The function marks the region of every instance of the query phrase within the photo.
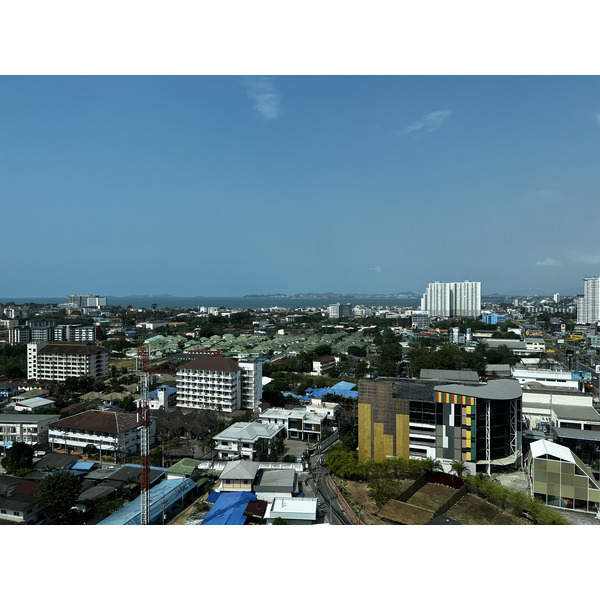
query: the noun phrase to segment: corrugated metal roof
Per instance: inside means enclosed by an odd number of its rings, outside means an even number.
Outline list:
[[[192,479],[184,478],[186,479],[176,479],[166,480],[160,483],[150,490],[150,521],[157,519],[162,514],[163,510],[167,511],[175,504],[181,501],[182,487],[185,495],[197,486]],[[99,523],[97,525],[137,525],[141,524],[141,499],[137,498]]]

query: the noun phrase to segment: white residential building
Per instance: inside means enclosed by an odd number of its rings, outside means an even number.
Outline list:
[[[69,451],[82,452],[88,444],[94,445],[103,455],[110,454],[119,457],[135,454],[140,451],[142,427],[139,422],[137,414],[121,413],[106,411],[89,410],[73,416],[62,419],[50,425],[49,430],[49,442],[53,448],[64,449]],[[156,423],[153,418],[150,425],[149,438],[150,445],[155,444]]]
[[[272,408],[261,413],[258,420],[262,423],[276,425],[283,425],[287,432],[288,439],[293,439],[311,442],[320,442],[323,431],[327,425],[329,418],[330,409],[327,407],[311,407],[313,406],[290,409]]]
[[[177,406],[183,408],[190,408],[231,412],[242,409],[242,370],[237,361],[223,357],[202,355],[194,360],[184,364],[177,371]]]
[[[79,295],[73,294],[68,296],[67,295],[66,303],[83,308],[92,307],[99,307],[107,305],[107,298],[89,294],[85,295]]]
[[[109,349],[92,344],[82,343],[47,342],[33,342],[27,344],[27,379],[58,381],[64,381],[69,377],[90,377],[94,379],[106,379],[109,373],[108,364]]]
[[[16,413],[0,413],[0,448],[5,449],[9,447],[15,442],[22,442],[33,446],[39,443],[47,443],[49,427],[53,422],[58,421],[59,415],[14,414]]]
[[[239,359],[238,364],[242,371],[242,409],[256,410],[258,406],[262,401],[262,361],[254,359]]]
[[[288,497],[277,497],[269,504],[265,515],[265,519],[268,525],[272,525],[277,518],[281,518],[291,525],[313,524],[317,518],[317,498],[299,497],[290,498]]]
[[[329,305],[328,310],[329,318],[333,319],[348,318],[353,317],[353,308],[352,304],[348,303],[337,303]]]
[[[58,325],[54,327],[54,341],[86,342],[94,342],[97,338],[97,331],[95,326],[69,325]]]
[[[589,277],[584,279],[584,296],[578,296],[576,300],[577,312],[577,318],[576,320],[578,324],[590,324],[600,322],[600,277]]]
[[[430,283],[421,300],[421,310],[428,312],[431,317],[439,317],[443,318],[458,317],[478,317],[481,313],[481,282],[476,282],[466,281],[464,282],[444,283],[438,282]]]
[[[164,385],[148,393],[148,403],[150,410],[168,409],[168,408],[176,403],[177,389],[178,388]],[[135,401],[138,410],[140,405],[140,400],[138,397]]]
[[[218,460],[225,460],[242,459],[255,460],[260,451],[268,448],[268,444],[279,436],[283,434],[284,426],[281,424],[266,424],[259,422],[239,422],[233,424],[220,433],[214,436],[215,448]]]

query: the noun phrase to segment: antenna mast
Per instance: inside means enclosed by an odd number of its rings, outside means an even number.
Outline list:
[[[149,347],[142,344],[138,348],[138,368],[140,375],[140,389],[139,418],[141,426],[141,476],[140,480],[141,492],[141,525],[149,525],[149,484],[150,464],[149,433],[151,419],[148,396],[149,392]]]

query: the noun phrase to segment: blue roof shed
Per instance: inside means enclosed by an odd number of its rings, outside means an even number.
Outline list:
[[[203,521],[201,525],[243,525],[247,518],[244,514],[249,502],[256,500],[256,495],[250,492],[228,492],[221,494]]]

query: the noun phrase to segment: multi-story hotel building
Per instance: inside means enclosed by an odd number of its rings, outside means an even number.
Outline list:
[[[67,296],[66,303],[83,308],[90,307],[94,307],[96,308],[107,305],[107,298],[89,294],[83,295],[72,294],[72,295]]]
[[[430,317],[439,317],[443,318],[458,317],[478,317],[481,313],[481,282],[477,282],[465,281],[466,282],[444,283],[438,282],[430,283],[421,300],[421,311],[428,311]]]
[[[177,371],[177,406],[183,408],[191,408],[232,412],[242,408],[242,370],[236,360],[218,356],[199,356],[199,357],[181,366]]]
[[[82,343],[48,342],[33,342],[27,344],[27,379],[58,381],[64,381],[69,377],[90,377],[94,379],[107,379],[109,372],[108,365],[109,349],[93,344]]]
[[[246,409],[255,410],[262,401],[262,361],[254,359],[239,359],[238,364],[242,371],[242,409]]]

